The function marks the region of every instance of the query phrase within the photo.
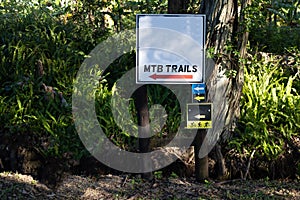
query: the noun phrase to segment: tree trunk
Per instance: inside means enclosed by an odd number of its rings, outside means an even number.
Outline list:
[[[245,56],[248,37],[247,33],[240,34],[244,32],[241,21],[244,19],[241,11],[249,2],[249,0],[242,0],[240,9],[239,9],[237,0],[203,0],[199,12],[206,15],[207,23],[206,48],[214,50],[214,55],[220,55],[212,61],[212,60],[207,59],[206,68],[206,81],[208,93],[208,101],[213,102],[213,128],[207,130],[207,134],[203,142],[206,144],[206,148],[200,148],[199,157],[204,157],[215,146],[216,142],[219,138],[224,139],[228,138],[235,127],[235,123],[239,115],[240,111],[239,107],[242,90],[242,86],[244,81],[243,67],[238,62],[238,56],[233,52],[236,51],[240,52],[241,57]],[[216,156],[218,157],[217,162],[224,162],[223,158],[219,150]],[[226,169],[219,170],[224,174],[219,174],[220,178],[226,175]],[[219,166],[225,167],[225,165],[219,163]]]
[[[188,5],[189,5],[188,0],[169,0],[168,3],[168,13],[171,14],[182,14],[187,13]]]
[[[242,20],[244,20],[242,12],[246,5],[250,4],[250,0],[242,0],[238,6],[238,0],[202,0],[199,12],[206,15],[207,22],[206,43],[206,49],[213,50],[215,55],[220,55],[213,60],[207,59],[206,66],[205,82],[206,82],[208,91],[207,100],[213,103],[213,128],[206,131],[198,131],[197,136],[194,143],[197,157],[194,162],[200,163],[196,170],[197,179],[204,179],[208,176],[207,161],[207,155],[215,146],[219,138],[225,139],[229,137],[234,129],[236,120],[239,118],[240,111],[239,107],[244,79],[244,72],[243,67],[238,63],[239,57],[233,52],[240,52],[240,57],[244,57],[246,53],[246,46],[248,39],[248,33],[244,31]],[[168,13],[187,13],[187,9],[190,1],[184,0],[168,0]],[[219,177],[224,177],[227,173],[223,156],[219,147],[216,152],[219,169]],[[198,146],[201,142],[201,148]]]

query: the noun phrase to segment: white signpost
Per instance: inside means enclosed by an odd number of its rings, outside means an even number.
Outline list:
[[[205,15],[169,14],[162,15],[140,14],[137,18],[137,65],[136,82],[140,84],[186,84],[199,83],[204,81],[204,74],[205,55],[204,48],[205,42],[204,38],[205,34]]]

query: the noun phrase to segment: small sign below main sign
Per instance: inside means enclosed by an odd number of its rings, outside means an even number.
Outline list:
[[[195,103],[200,103],[205,102],[206,96],[205,98],[205,94],[193,94],[192,97],[192,102]]]
[[[192,84],[192,102],[195,103],[200,103],[205,102],[206,98],[206,87],[205,83],[201,83],[199,84]]]
[[[190,104],[187,104],[187,128],[190,129],[207,129],[212,128],[212,104],[210,103],[194,103]]]
[[[201,83],[199,84],[192,84],[192,93],[195,94],[205,94],[206,93],[205,88],[206,87],[205,83]]]
[[[204,48],[205,42],[204,38],[205,34],[205,15],[179,14],[167,14],[163,15],[147,14],[139,14],[137,18],[137,67],[136,82],[143,84],[173,84],[187,84],[203,82],[204,78],[204,67],[205,61]]]

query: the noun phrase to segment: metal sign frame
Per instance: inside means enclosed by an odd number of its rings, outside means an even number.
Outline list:
[[[212,128],[212,122],[213,104],[211,103],[188,103],[187,106],[186,113],[187,111],[187,124],[186,128],[189,129],[207,129]],[[210,110],[205,113],[205,110],[202,114],[201,111],[200,113],[201,107],[206,107],[209,106],[210,108]],[[191,110],[193,109],[191,108],[192,106],[194,110],[193,113]],[[195,108],[196,106],[196,110]],[[209,113],[209,117],[208,115]]]
[[[136,44],[136,84],[191,84],[204,82],[205,78],[205,46],[206,24],[206,16],[201,14],[138,14],[136,17],[136,33],[137,37]],[[182,62],[174,62],[174,60],[179,60]]]

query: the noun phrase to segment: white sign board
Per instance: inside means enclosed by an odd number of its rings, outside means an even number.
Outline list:
[[[137,67],[136,82],[142,84],[168,84],[172,83],[177,84],[184,84],[199,83],[204,81],[205,47],[205,15],[174,14],[156,15],[147,15],[139,14],[137,18]]]

